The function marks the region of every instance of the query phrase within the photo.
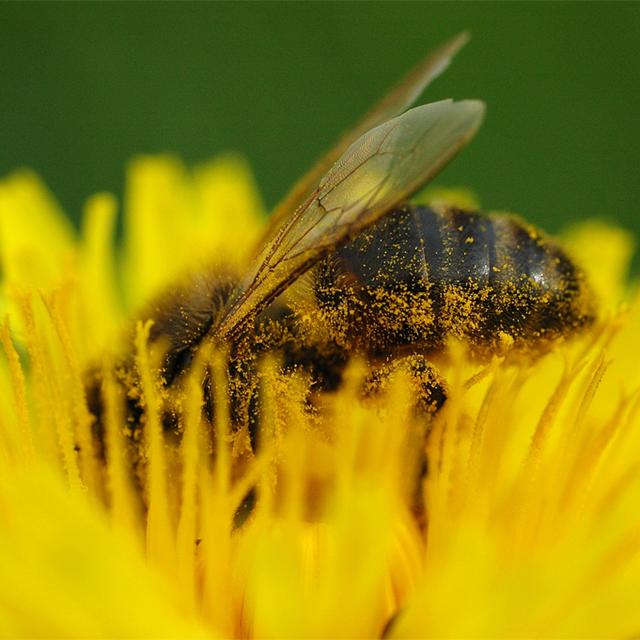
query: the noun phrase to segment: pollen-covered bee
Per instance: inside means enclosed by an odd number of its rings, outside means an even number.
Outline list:
[[[594,309],[584,276],[558,245],[531,226],[512,216],[489,216],[444,205],[420,206],[407,203],[408,198],[435,176],[475,134],[484,118],[484,103],[474,100],[446,100],[408,109],[426,86],[446,68],[467,38],[464,33],[434,51],[396,87],[297,184],[274,213],[247,274],[240,279],[204,273],[152,304],[152,341],[163,341],[169,346],[162,371],[165,386],[178,385],[203,343],[223,344],[228,355],[229,395],[234,427],[251,430],[254,443],[258,433],[252,403],[255,399],[255,366],[262,353],[277,351],[286,370],[301,369],[308,374],[312,390],[323,393],[339,386],[345,365],[355,354],[370,363],[372,388],[401,361],[406,362],[421,391],[419,401],[427,412],[436,412],[446,399],[445,385],[428,359],[452,336],[463,340],[477,353],[495,351],[507,338],[514,347],[532,348],[580,329],[593,319]],[[309,294],[302,302],[281,302],[282,293],[303,281]]]

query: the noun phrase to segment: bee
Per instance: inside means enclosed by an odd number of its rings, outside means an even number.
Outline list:
[[[255,412],[256,363],[263,353],[278,351],[286,370],[303,369],[310,377],[312,389],[320,394],[340,387],[343,368],[356,353],[370,364],[369,384],[372,389],[401,362],[406,363],[420,390],[419,401],[425,411],[435,414],[446,400],[446,385],[430,361],[430,355],[441,351],[451,336],[465,341],[474,353],[494,353],[508,339],[515,348],[537,349],[592,322],[595,310],[584,274],[552,239],[516,217],[464,210],[444,204],[414,205],[407,200],[430,180],[474,137],[484,119],[485,105],[479,100],[446,100],[410,108],[428,84],[444,70],[468,38],[463,33],[432,52],[395,87],[298,182],[274,212],[247,273],[241,279],[203,272],[152,304],[150,315],[154,319],[150,341],[164,341],[168,346],[162,373],[167,389],[180,383],[202,345],[211,342],[224,345],[228,354],[229,394],[234,427],[249,430],[254,448],[259,438],[259,421]],[[310,294],[301,305],[282,301],[282,294],[303,282]],[[92,405],[98,418],[101,411],[98,401]]]

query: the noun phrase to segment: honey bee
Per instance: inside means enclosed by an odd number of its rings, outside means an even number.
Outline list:
[[[371,387],[401,362],[406,363],[420,390],[419,400],[424,410],[435,414],[446,399],[446,385],[428,358],[443,348],[449,336],[463,339],[475,353],[495,353],[507,336],[515,348],[536,348],[581,329],[594,319],[594,307],[585,277],[556,243],[517,217],[463,210],[444,204],[421,205],[407,204],[409,198],[434,177],[474,136],[482,122],[486,106],[478,100],[447,100],[409,108],[429,83],[443,71],[468,38],[463,33],[435,50],[397,85],[298,182],[273,214],[247,274],[239,279],[204,272],[152,304],[152,340],[169,344],[162,373],[167,388],[179,384],[201,346],[208,341],[225,345],[228,354],[229,392],[234,427],[250,431],[254,447],[260,433],[252,403],[256,393],[255,366],[262,353],[278,351],[286,370],[302,369],[308,374],[313,391],[326,392],[339,387],[345,366],[355,354],[369,362]],[[281,302],[282,294],[304,281],[310,293],[302,303]],[[92,404],[99,421],[99,401]]]

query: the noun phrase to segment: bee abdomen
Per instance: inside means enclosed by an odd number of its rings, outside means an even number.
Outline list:
[[[451,208],[439,209],[422,206],[405,206],[386,217],[339,250],[318,267],[315,282],[316,300],[335,338],[351,347],[359,347],[369,351],[385,351],[404,345],[428,350],[440,347],[448,336],[454,336],[478,345],[490,346],[508,335],[518,343],[527,345],[573,332],[593,319],[593,305],[583,274],[557,245],[537,230],[514,216],[484,214]]]

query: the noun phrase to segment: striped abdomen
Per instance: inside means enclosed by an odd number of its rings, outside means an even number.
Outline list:
[[[428,350],[440,347],[448,336],[455,336],[479,346],[490,346],[509,335],[519,345],[529,345],[572,333],[593,319],[593,304],[583,275],[555,243],[516,217],[507,215],[488,215],[455,209],[437,210],[424,206],[406,206],[392,213],[337,251],[317,268],[314,281],[315,297],[323,318],[335,340],[349,347],[379,352],[405,345]]]

